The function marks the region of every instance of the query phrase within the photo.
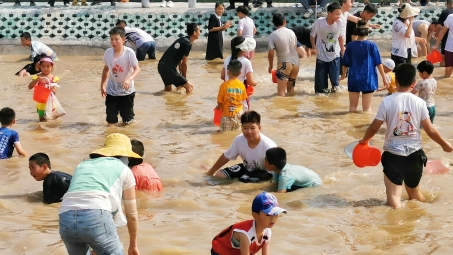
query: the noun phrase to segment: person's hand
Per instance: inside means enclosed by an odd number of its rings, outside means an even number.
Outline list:
[[[453,150],[453,148],[450,142],[447,142],[443,145],[442,146],[443,151],[448,152],[452,152]]]
[[[381,26],[380,24],[369,24],[369,28],[370,27],[374,29],[378,29],[382,27]]]
[[[27,76],[28,72],[24,69],[20,71],[18,76],[20,77],[24,77]]]
[[[310,51],[312,55],[316,55],[317,53],[317,52],[316,48],[311,48]]]
[[[268,73],[272,73],[272,71],[273,67],[271,66],[269,66],[268,69]]]
[[[433,45],[431,49],[433,50],[437,50],[438,49],[438,45],[437,42],[434,46]]]
[[[365,141],[361,139],[362,140],[357,141],[361,144],[368,145],[368,141]]]
[[[106,94],[107,96],[106,91],[105,85],[103,86],[101,86],[101,96],[104,98],[106,98]]]
[[[345,46],[341,47],[341,56],[344,56],[345,51],[345,47],[343,47]]]
[[[139,248],[135,246],[135,247],[130,246],[128,250],[128,255],[139,255],[140,253],[138,249]]]
[[[389,80],[388,82],[387,77],[383,77],[383,80],[384,88],[388,88],[389,86]]]
[[[416,37],[416,40],[418,43],[426,45],[427,44],[426,39],[420,37]]]
[[[222,26],[226,29],[226,28],[230,28],[232,26],[232,22],[229,20]]]
[[[131,86],[132,81],[130,79],[126,79],[123,83],[123,89],[125,90],[129,90],[129,89]]]

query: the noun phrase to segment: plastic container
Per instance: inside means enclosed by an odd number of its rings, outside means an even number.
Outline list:
[[[34,91],[33,98],[34,101],[40,103],[47,103],[48,98],[51,92],[51,89],[50,89],[46,86],[39,85],[34,87]]]
[[[249,96],[253,95],[254,91],[254,87],[252,86],[248,86],[246,91],[248,96],[251,97]]]
[[[214,118],[213,122],[215,124],[213,125],[220,126],[220,121],[222,117],[222,111],[217,109],[218,108],[214,108]]]
[[[426,56],[427,57],[425,58],[433,64],[438,63],[442,61],[442,57],[440,52],[437,50],[433,50],[431,53]]]
[[[273,83],[277,83],[276,70],[272,70],[271,75],[272,73],[272,81]]]
[[[449,168],[442,163],[441,160],[430,160],[432,161],[428,161],[425,168],[425,172],[429,174],[441,174],[449,172]]]
[[[360,168],[368,166],[375,166],[379,164],[381,160],[381,153],[379,149],[375,147],[368,144],[362,144],[358,143],[355,147],[352,154],[352,158],[355,165]]]

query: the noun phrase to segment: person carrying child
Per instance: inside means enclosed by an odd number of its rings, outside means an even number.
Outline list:
[[[262,192],[254,198],[252,205],[252,212],[253,220],[248,220],[237,223],[225,229],[221,232],[213,239],[212,244],[211,255],[250,255],[257,254],[261,249],[263,255],[267,255],[270,254],[269,244],[271,239],[272,232],[271,229],[277,222],[279,214],[283,213],[287,214],[287,211],[279,206],[277,198],[273,194],[266,192]]]
[[[37,181],[43,181],[43,202],[47,204],[57,203],[61,202],[64,195],[67,191],[70,185],[72,177],[71,175],[63,172],[55,171],[51,171],[51,165],[50,160],[48,155],[43,153],[36,153],[29,158],[29,165],[30,175]]]
[[[154,191],[159,191],[164,190],[160,179],[157,174],[153,168],[150,164],[146,163],[141,159],[137,159],[130,157],[128,165],[131,169],[133,173],[135,180],[136,184],[135,189],[137,190]],[[144,147],[142,142],[133,139],[131,142],[132,147],[132,151],[142,157],[144,156]]]
[[[53,94],[56,94],[57,87],[57,83],[60,79],[59,77],[52,74],[53,70],[54,64],[52,59],[48,57],[45,57],[40,60],[39,64],[41,73],[31,76],[33,80],[29,83],[28,88],[33,90],[37,86],[45,86],[51,89]],[[36,106],[39,119],[40,122],[44,122],[48,120],[45,115],[46,111],[46,103],[37,102]]]
[[[423,173],[423,166],[426,166],[427,158],[422,148],[422,142],[420,128],[421,125],[430,138],[440,145],[445,152],[450,152],[453,150],[452,145],[443,138],[431,123],[425,101],[410,93],[415,83],[416,69],[411,64],[403,63],[396,67],[395,73],[397,88],[397,92],[392,95],[385,97],[380,105],[375,118],[368,128],[365,134],[359,143],[363,144],[367,144],[378,131],[383,123],[387,124],[384,146],[384,150],[381,161],[383,168],[387,197],[387,204],[394,208],[401,207],[402,184],[404,182],[406,190],[410,199],[415,199],[422,202],[426,200],[420,190],[419,184]]]
[[[287,164],[286,151],[282,148],[277,147],[275,148],[271,148],[266,151],[265,166],[266,170],[273,172],[274,181],[277,185],[277,192],[282,193],[291,192],[301,188],[315,187],[322,186],[323,182],[322,181],[318,174],[311,170],[302,166],[297,165],[293,165]]]
[[[105,98],[106,114],[106,120],[109,126],[115,126],[118,122],[118,113],[119,113],[124,124],[129,124],[133,122],[135,114],[134,113],[134,103],[135,93],[134,80],[140,72],[140,68],[134,51],[130,48],[124,46],[126,38],[125,37],[125,30],[120,27],[116,27],[110,30],[110,42],[112,47],[106,50],[104,56],[104,63],[105,63],[102,74],[101,87],[100,85],[102,98]]]
[[[17,152],[20,156],[26,157],[27,154],[22,148],[19,141],[19,136],[17,132],[10,128],[16,123],[16,115],[14,110],[8,107],[0,109],[0,121],[1,125],[0,132],[0,159],[6,159],[11,157],[15,148]]]
[[[227,73],[229,77],[229,80],[224,82],[220,85],[219,91],[217,99],[217,103],[216,109],[221,110],[222,112],[222,116],[220,120],[220,131],[228,131],[235,130],[239,129],[240,125],[240,119],[243,112],[243,102],[248,98],[245,86],[238,78],[241,72],[242,65],[240,61],[236,60],[231,60],[228,65],[228,69]]]
[[[40,71],[39,63],[42,58],[46,57],[45,53],[34,57],[33,62],[33,63],[28,64],[21,69],[21,70],[14,74],[20,77],[23,77],[31,75],[38,74]]]
[[[234,139],[232,144],[226,152],[222,154],[216,162],[207,173],[208,175],[223,178],[228,178],[230,179],[237,178],[242,182],[257,182],[272,179],[272,174],[265,170],[264,164],[265,152],[270,148],[277,147],[275,143],[269,138],[260,132],[261,128],[260,124],[261,118],[260,114],[254,111],[248,111],[241,115],[241,122],[242,134],[239,135]],[[243,163],[231,166],[218,171],[223,166],[231,160],[235,160],[239,155],[242,159]]]
[[[432,75],[434,68],[433,64],[425,59],[417,65],[417,69],[422,80],[418,82],[412,90],[413,95],[418,93],[419,97],[425,101],[428,110],[429,116],[431,123],[434,123],[434,118],[436,113],[436,109],[434,97],[435,92],[437,88],[437,83],[435,79],[434,79]]]
[[[20,38],[22,46],[26,47],[30,47],[31,51],[30,60],[33,61],[35,57],[39,55],[44,54],[50,58],[55,61],[58,60],[57,55],[53,50],[43,43],[38,41],[33,41],[32,42],[30,33],[26,32],[25,32],[20,35]]]
[[[236,10],[239,20],[237,30],[237,36],[242,36],[246,38],[251,38],[253,39],[256,32],[257,31],[253,21],[249,16],[249,10],[247,7],[243,6],[239,6]],[[252,50],[245,53],[245,57],[250,60],[254,57],[255,49]]]
[[[208,24],[208,31],[209,31],[206,51],[206,55],[205,60],[212,60],[218,58],[223,59],[223,34],[226,29],[232,26],[231,20],[224,23],[222,21],[222,16],[225,10],[225,7],[223,3],[217,2],[215,5],[215,13],[211,14]]]
[[[384,83],[384,87],[378,89],[378,91],[381,91],[387,89],[388,91],[388,95],[390,95],[396,92],[396,86],[395,79],[395,75],[393,71],[395,67],[395,63],[394,61],[390,59],[387,59],[382,62],[382,63],[384,71],[385,75],[386,73],[387,87]]]

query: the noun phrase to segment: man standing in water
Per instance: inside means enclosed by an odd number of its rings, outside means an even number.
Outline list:
[[[193,42],[199,38],[201,32],[199,26],[195,23],[188,23],[187,26],[187,30],[188,36],[179,38],[167,49],[162,57],[159,62],[158,67],[158,71],[164,83],[165,87],[164,91],[172,92],[172,85],[175,85],[179,91],[180,87],[184,87],[186,89],[186,93],[191,93],[193,90],[193,84],[186,79],[187,69],[187,59],[189,55]],[[178,65],[180,73],[175,69]]]

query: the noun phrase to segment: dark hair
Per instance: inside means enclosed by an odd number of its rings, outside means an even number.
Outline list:
[[[421,61],[417,66],[417,70],[420,72],[427,72],[430,76],[433,73],[434,67],[432,63],[430,61],[424,60],[425,61]]]
[[[20,36],[20,38],[29,39],[31,40],[31,36],[30,33],[26,32],[23,32]]]
[[[249,15],[249,11],[247,7],[243,6],[239,6],[238,8],[237,6],[236,12],[238,13],[242,13],[247,16]]]
[[[357,23],[357,27],[354,30],[355,35],[362,37],[367,36],[368,36],[370,32],[369,28],[360,28],[360,26],[364,26],[367,25],[367,21],[363,20],[359,20]]]
[[[436,25],[441,24],[437,21],[439,20],[434,18],[431,22],[431,25]]]
[[[124,28],[119,27],[115,27],[111,29],[109,33],[110,36],[114,35],[118,35],[122,38],[125,38],[125,32]]]
[[[242,65],[240,61],[235,59],[229,62],[227,69],[231,74],[233,76],[239,76],[241,71]]]
[[[41,167],[42,166],[45,164],[47,165],[49,169],[51,169],[51,165],[49,156],[47,154],[43,153],[35,153],[37,154],[33,154],[29,159],[29,161],[33,161],[34,162],[39,166]]]
[[[220,2],[216,2],[215,5],[215,9],[217,9],[217,7],[221,6],[225,7],[224,4],[225,3]]]
[[[416,68],[412,65],[407,63],[403,63],[398,65],[395,69],[395,78],[397,82],[400,87],[409,87],[414,83],[416,75]]]
[[[33,63],[35,64],[39,62],[42,58],[47,57],[47,55],[43,53],[43,54],[38,55],[33,58]]]
[[[343,3],[344,4],[349,0],[340,0],[338,1],[341,7],[342,5],[343,7]]]
[[[248,112],[244,112],[241,116],[241,125],[243,125],[249,123],[254,123],[258,125],[260,125],[260,122],[261,118],[260,114],[255,111],[246,111]]]
[[[15,119],[16,115],[14,110],[11,108],[7,107],[0,109],[0,121],[1,125],[7,126],[11,124],[12,124]]]
[[[125,20],[119,20],[116,22],[116,26],[117,26],[124,23],[125,26],[127,26],[127,24]]]
[[[363,11],[365,11],[369,13],[376,14],[378,13],[378,9],[376,5],[370,3],[368,4],[364,7]]]
[[[232,56],[230,61],[234,60],[238,58],[238,54],[243,50],[236,48],[236,47],[245,41],[245,37],[241,36],[237,36],[231,40],[231,51]]]
[[[285,167],[287,159],[286,156],[286,152],[283,148],[277,147],[273,148],[271,148],[267,150],[265,154],[266,156],[266,160],[267,160],[269,164],[274,165],[277,169],[281,170]]]
[[[336,10],[341,9],[341,7],[339,3],[337,2],[333,2],[327,7],[327,11],[330,13],[334,12]]]
[[[278,13],[277,13],[273,15],[272,21],[274,25],[274,26],[279,27],[279,26],[283,26],[286,19],[285,18],[282,14]]]
[[[190,23],[186,25],[187,30],[187,34],[190,36],[192,36],[197,29],[198,25],[195,23]]]
[[[134,152],[142,157],[143,157],[144,153],[144,147],[143,143],[137,140],[133,139],[132,141],[131,139],[132,151]]]
[[[446,0],[445,3],[446,5],[451,4],[453,4],[453,0]]]

